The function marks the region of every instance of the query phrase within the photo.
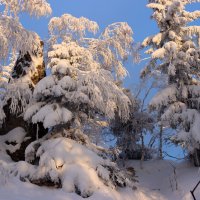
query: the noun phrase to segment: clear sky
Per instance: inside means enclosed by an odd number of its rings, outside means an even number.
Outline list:
[[[49,18],[45,17],[38,19],[26,17],[22,17],[22,22],[24,26],[31,30],[38,32],[41,37],[45,37],[48,35],[47,28],[48,22],[50,17],[55,16],[60,16],[65,13],[71,14],[77,17],[83,16],[88,18],[97,22],[102,29],[108,25],[114,22],[126,21],[133,28],[134,32],[134,36],[135,40],[140,41],[151,32],[155,32],[153,24],[153,21],[150,20],[150,16],[151,12],[146,6],[146,0],[86,0],[50,0],[48,1],[51,5],[53,10],[52,16],[49,17]]]

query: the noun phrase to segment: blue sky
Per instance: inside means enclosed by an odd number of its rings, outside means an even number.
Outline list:
[[[92,0],[49,0],[53,10],[52,16],[49,17],[49,18],[45,17],[38,19],[34,18],[30,18],[26,16],[26,18],[22,17],[22,22],[24,26],[31,30],[38,32],[41,37],[46,37],[48,34],[47,30],[47,26],[50,17],[55,16],[60,16],[65,13],[69,13],[77,17],[83,16],[95,21],[99,24],[102,29],[108,25],[114,22],[125,21],[133,28],[135,40],[140,41],[146,36],[150,33],[155,32],[155,27],[153,26],[153,22],[150,18],[151,11],[146,8],[146,0],[103,0],[96,1]]]

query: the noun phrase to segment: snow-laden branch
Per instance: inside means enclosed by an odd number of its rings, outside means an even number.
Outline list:
[[[0,5],[2,5],[5,7],[4,14],[7,15],[13,15],[16,17],[21,12],[26,12],[32,15],[38,16],[38,17],[47,15],[51,14],[52,11],[49,2],[48,4],[46,0],[0,0]]]

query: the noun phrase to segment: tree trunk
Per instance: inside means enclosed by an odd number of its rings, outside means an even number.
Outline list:
[[[161,123],[159,127],[160,128],[159,137],[159,159],[161,159],[162,161],[163,157],[163,127]]]
[[[195,148],[194,152],[192,156],[195,168],[196,167],[200,167],[200,149]]]

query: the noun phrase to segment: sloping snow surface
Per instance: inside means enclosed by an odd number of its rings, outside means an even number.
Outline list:
[[[200,179],[199,169],[192,166],[187,162],[178,163],[171,161],[152,161],[147,161],[143,163],[143,169],[140,168],[140,163],[137,161],[132,161],[126,162],[127,166],[132,166],[136,169],[139,182],[137,186],[139,188],[133,192],[129,189],[124,189],[117,192],[113,190],[106,188],[95,192],[88,200],[193,200],[193,199],[189,191],[193,189]],[[65,193],[62,189],[58,189],[42,187],[37,186],[27,182],[25,183],[20,181],[16,178],[10,177],[6,174],[1,171],[0,180],[0,199],[3,200],[67,200],[81,200],[81,197],[73,193]],[[195,197],[200,199],[200,186],[195,192]]]

